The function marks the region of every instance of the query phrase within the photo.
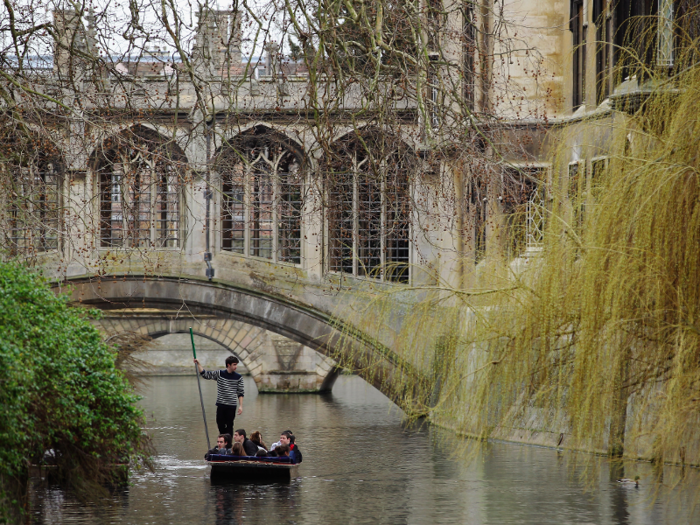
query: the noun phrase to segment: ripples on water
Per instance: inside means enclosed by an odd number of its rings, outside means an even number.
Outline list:
[[[267,444],[277,441],[279,432],[290,427],[295,433],[304,456],[298,478],[287,484],[213,484],[203,460],[206,444],[195,377],[158,377],[150,379],[143,393],[148,428],[158,452],[155,472],[133,472],[130,486],[115,493],[105,505],[82,505],[56,488],[36,489],[33,494],[33,524],[238,524],[353,524],[357,523],[418,524],[448,523],[463,524],[625,524],[700,523],[700,509],[694,500],[698,494],[697,471],[691,470],[693,491],[665,491],[650,499],[650,467],[646,464],[636,464],[626,473],[643,477],[641,488],[625,487],[611,481],[604,461],[598,462],[601,474],[593,487],[580,484],[564,456],[548,449],[494,443],[472,463],[451,460],[451,449],[460,444],[453,438],[436,439],[436,431],[424,428],[407,429],[401,426],[401,414],[388,400],[357,377],[340,377],[331,395],[256,395],[254,383],[247,377],[243,416],[236,418],[235,427],[261,431]],[[205,380],[202,385],[208,411],[210,438],[215,440],[215,383]]]

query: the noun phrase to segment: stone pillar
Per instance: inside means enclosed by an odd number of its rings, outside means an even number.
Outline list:
[[[79,12],[74,9],[58,9],[53,11],[54,25],[57,37],[55,41],[53,50],[54,58],[53,64],[54,72],[61,80],[74,79],[82,60],[75,53],[78,51],[84,53],[87,51],[87,43],[84,29]]]
[[[227,74],[239,74],[241,59],[241,44],[242,38],[240,21],[240,17],[235,11],[229,10],[216,10],[212,12],[214,20],[214,25],[213,46],[219,68],[218,73],[222,76],[227,76]]]
[[[53,11],[54,25],[57,37],[54,43],[53,50],[54,59],[53,64],[54,72],[59,73],[66,70],[69,66],[72,44],[76,37],[76,33],[80,26],[80,19],[78,14],[72,9],[62,10],[58,9]]]
[[[274,393],[278,392],[295,393],[330,391],[337,376],[337,369],[334,361],[301,344],[275,334],[269,333],[271,351],[266,355],[259,383],[256,377],[256,382],[260,392]]]

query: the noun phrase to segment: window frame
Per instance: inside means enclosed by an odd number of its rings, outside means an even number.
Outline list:
[[[476,56],[478,50],[476,20],[474,6],[472,2],[467,1],[462,3],[463,41],[462,45],[463,59],[463,91],[464,103],[469,111],[473,112],[475,108],[477,83],[476,64]]]
[[[473,222],[473,241],[474,261],[476,266],[486,258],[488,238],[488,200],[489,187],[488,180],[482,177],[476,177],[474,176],[469,179],[467,188],[468,194],[468,206],[470,218]]]
[[[11,202],[7,214],[8,230],[6,236],[11,255],[29,254],[34,255],[58,252],[63,251],[62,214],[64,199],[63,195],[65,178],[65,170],[59,159],[38,159],[38,162],[30,162],[9,167],[13,185],[18,184],[22,187],[19,192],[15,189],[15,193],[21,194],[23,201],[27,203],[28,209],[20,209],[17,202]],[[53,211],[47,206],[37,207],[35,196],[40,195],[47,195],[48,191],[35,192],[37,187],[44,188],[48,186],[53,187],[55,198]],[[45,232],[52,229],[47,223],[53,223],[53,228],[56,232],[55,237],[51,242],[53,246],[48,246],[46,241],[42,241],[45,237]],[[42,177],[42,182],[37,185],[37,178],[49,174],[54,178],[55,183],[49,185]],[[30,232],[27,236],[14,235],[15,232]],[[52,220],[45,215],[52,213],[56,214]]]
[[[166,140],[154,130],[137,125],[109,138],[98,151],[102,151],[99,158],[94,156],[91,167],[98,210],[97,245],[100,251],[119,250],[182,250],[186,247],[185,182],[188,166],[186,157],[174,144]],[[143,203],[139,202],[138,209],[125,210],[123,203],[127,202],[126,198],[137,194],[124,185],[130,182],[124,179],[124,157],[122,153],[125,149],[137,152],[127,154],[129,163],[138,162],[149,166],[146,170],[139,169],[137,173],[148,172],[149,182],[147,191],[138,191],[139,195],[148,195],[147,219],[140,218],[144,213]],[[161,196],[165,197],[165,213],[169,214],[170,195],[176,195],[176,209],[164,220],[159,217]],[[176,192],[169,191],[172,176],[177,179]],[[112,225],[120,219],[112,219],[116,214],[121,216],[121,227],[116,230]],[[118,214],[112,205],[115,201],[122,203]],[[167,158],[163,167],[158,166],[160,157]],[[148,231],[148,238],[139,236],[141,231]],[[148,221],[148,228],[142,228],[140,224]],[[131,213],[132,218],[125,218],[125,211]],[[139,232],[136,237],[124,232]],[[138,223],[138,228],[128,227],[133,223]],[[176,238],[172,238],[169,232],[176,232]],[[117,230],[122,234],[118,238],[114,235]],[[114,201],[115,195],[120,195],[120,200]],[[159,191],[164,182],[165,192]],[[177,222],[173,229],[167,225]],[[159,227],[165,221],[166,228]],[[111,207],[104,206],[108,201]],[[139,188],[142,183],[139,176]]]
[[[220,193],[218,204],[220,227],[217,237],[220,252],[300,267],[304,267],[306,256],[306,247],[304,242],[306,197],[306,192],[309,187],[307,162],[300,148],[293,147],[291,140],[276,131],[258,126],[240,134],[224,143],[217,153],[217,159],[214,164]],[[254,241],[262,238],[253,236],[254,231],[262,231],[252,227],[254,210],[256,210],[254,184],[265,178],[269,179],[270,188],[269,213],[270,235],[270,258],[255,252]],[[241,225],[241,221],[232,222],[224,217],[227,212],[227,171],[231,172],[242,167],[240,182],[243,198],[240,204],[243,212],[242,233],[243,244],[241,249],[228,248],[225,237],[227,232],[236,231],[233,226],[229,228],[224,227],[229,223]],[[276,160],[258,155],[250,161],[241,159],[233,162],[224,168],[215,164],[223,162],[257,148],[268,149],[272,146],[277,146],[285,150]],[[292,217],[291,222],[296,221],[297,227],[286,230],[296,232],[296,239],[293,235],[281,236],[280,224],[286,218]],[[285,216],[280,213],[282,202],[292,202],[296,203],[297,217],[292,214]],[[292,167],[297,166],[295,171],[281,171],[277,169],[285,156],[290,156],[286,162]],[[281,256],[284,246],[290,239],[297,244],[286,249],[297,253],[290,256]],[[282,191],[283,185],[298,186],[299,190],[295,193]],[[287,179],[294,175],[296,182],[283,181],[282,174]],[[286,195],[297,195],[299,200],[290,201]],[[265,171],[265,166],[270,167],[269,171]]]
[[[506,250],[511,258],[525,257],[530,253],[540,251],[543,245],[547,219],[546,215],[547,203],[549,201],[552,167],[550,163],[512,163],[502,172],[502,176],[509,172],[514,173],[525,171],[539,174],[535,188],[520,202],[507,203],[508,194],[504,200],[503,195],[507,193],[504,179],[501,184],[501,211],[504,217],[504,223],[507,229],[509,238],[506,244]],[[537,212],[540,217],[539,233],[541,240],[537,242],[532,242],[533,235],[532,231],[533,215],[531,197],[536,194],[540,194],[539,206],[543,212]],[[513,230],[516,226],[508,219],[522,215],[524,224],[517,225],[523,232],[522,246],[514,246],[515,240]],[[511,212],[506,209],[510,206],[514,207]],[[523,187],[527,184],[523,182]]]
[[[570,30],[572,34],[572,110],[575,111],[586,104],[586,49],[587,47],[586,36],[588,25],[585,15],[584,2],[587,0],[571,0],[570,6]]]
[[[385,173],[383,167],[388,165],[393,155],[400,154],[399,150],[392,151],[383,158],[376,160],[373,167],[368,154],[347,144],[343,148],[343,155],[351,154],[352,167],[350,171],[328,169],[323,172],[324,199],[327,204],[323,212],[324,228],[324,273],[335,275],[348,275],[354,278],[367,279],[396,284],[411,284],[413,275],[412,267],[415,248],[413,240],[414,211],[412,204],[405,212],[404,218],[398,221],[404,223],[408,233],[397,241],[406,245],[397,249],[406,251],[405,257],[391,260],[387,257],[388,249],[389,186],[386,177],[381,177],[379,184],[379,265],[369,268],[361,263],[362,253],[366,247],[360,245],[360,221],[363,214],[360,209],[361,181],[359,175],[365,172],[360,169],[366,164],[372,172]],[[337,210],[336,202],[350,202],[352,210],[349,220],[353,225],[349,236],[333,236],[334,221],[330,214]],[[349,181],[352,186],[352,201],[343,198],[335,202],[333,196],[342,194],[333,191],[333,186],[339,183],[329,183],[329,177],[351,174],[340,186],[347,186]],[[401,164],[401,168],[396,174],[405,174],[405,191],[409,204],[413,201],[414,189],[410,166]],[[334,240],[352,238],[352,247],[343,246],[337,247],[333,245]],[[346,257],[344,253],[350,253],[351,266],[344,263]],[[333,250],[341,250],[341,255],[337,258],[333,254]],[[367,157],[358,163],[358,153]],[[391,267],[401,268],[398,272],[389,271]],[[398,279],[391,279],[391,274],[400,275]],[[336,222],[348,222],[348,218],[342,218]],[[339,259],[339,264],[334,264],[333,258]],[[363,257],[367,259],[377,258],[370,255]],[[347,191],[341,195],[347,196],[351,193]],[[372,222],[371,212],[370,217],[367,221]],[[352,268],[345,272],[344,268]],[[391,187],[398,187],[395,183]]]

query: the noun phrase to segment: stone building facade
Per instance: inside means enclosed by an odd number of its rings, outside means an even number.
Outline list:
[[[246,275],[248,285],[295,298],[292,282],[310,284],[324,290],[445,283],[456,288],[477,287],[492,258],[507,254],[516,270],[537,254],[542,238],[547,193],[556,179],[588,184],[606,160],[612,126],[630,100],[645,93],[644,78],[633,75],[617,78],[613,73],[624,58],[619,50],[634,20],[647,17],[655,40],[649,66],[671,67],[674,54],[673,17],[684,14],[685,1],[505,0],[501,9],[523,45],[509,48],[493,35],[495,15],[490,2],[475,2],[471,8],[449,10],[440,46],[443,59],[463,64],[463,95],[473,113],[454,123],[458,110],[450,113],[451,129],[474,130],[473,120],[485,115],[483,124],[504,147],[495,162],[501,177],[479,177],[483,164],[462,155],[432,155],[436,137],[426,136],[426,119],[434,119],[435,136],[440,134],[439,89],[427,89],[437,108],[426,117],[412,97],[395,98],[391,134],[371,118],[358,119],[365,95],[350,88],[337,95],[331,130],[320,130],[309,104],[310,90],[309,70],[268,45],[262,59],[242,58],[240,18],[233,11],[202,12],[196,41],[189,57],[167,58],[162,50],[151,50],[137,60],[120,62],[109,75],[83,62],[74,50],[89,53],[95,44],[88,24],[71,10],[53,13],[58,38],[49,65],[35,75],[36,88],[58,103],[44,101],[49,110],[74,105],[77,84],[85,89],[81,111],[91,116],[83,121],[76,112],[45,120],[55,126],[53,151],[34,156],[19,172],[26,195],[39,195],[30,208],[5,211],[5,243],[10,254],[32,254],[59,279],[87,275],[166,274],[225,280],[234,272]],[[512,250],[503,232],[514,225],[508,216],[518,217],[521,240]],[[489,70],[480,59],[487,49],[493,57],[505,53],[509,62]],[[283,362],[291,343],[269,339]],[[480,156],[496,155],[495,148],[482,143]],[[553,166],[553,151],[562,152],[565,163]],[[197,75],[183,75],[185,61]],[[381,181],[369,175],[379,165]],[[367,148],[382,152],[374,159]],[[29,126],[42,127],[40,118]]]

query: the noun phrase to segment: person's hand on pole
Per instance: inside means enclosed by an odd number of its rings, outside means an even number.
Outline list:
[[[195,358],[194,361],[198,369],[199,373],[202,373],[204,370],[200,363],[199,363],[198,359]]]

